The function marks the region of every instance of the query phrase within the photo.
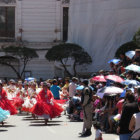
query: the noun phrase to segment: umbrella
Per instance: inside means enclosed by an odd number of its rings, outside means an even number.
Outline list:
[[[105,77],[103,75],[99,75],[94,77],[93,76],[92,80],[98,82],[106,82]]]
[[[25,78],[25,81],[29,82],[30,81],[34,81],[36,79],[32,77],[27,77],[29,78]]]
[[[113,60],[109,60],[108,63],[112,63],[111,62],[115,64],[118,64],[120,61],[120,59],[111,59]]]
[[[129,51],[124,54],[131,59],[134,57],[135,53],[135,51]]]
[[[128,80],[123,81],[122,84],[127,85],[137,86],[140,85],[140,82],[139,82],[135,80],[130,80],[126,79]]]
[[[108,95],[117,94],[121,94],[123,91],[123,89],[113,86],[108,86],[110,87],[104,87],[98,90],[96,94],[98,95],[96,96],[100,96],[98,97],[103,98],[104,94]]]
[[[107,75],[105,78],[109,80],[111,80],[115,82],[121,83],[125,80],[120,77],[116,75]]]
[[[139,73],[140,73],[140,66],[132,64],[124,68],[127,70],[132,71]]]
[[[84,88],[84,86],[80,85],[82,86],[79,86],[75,89],[78,90],[83,90]]]
[[[125,89],[121,94],[120,97],[122,97],[120,98],[125,97],[126,91]]]

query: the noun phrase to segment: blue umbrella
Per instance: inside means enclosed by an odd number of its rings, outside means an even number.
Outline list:
[[[84,86],[82,85],[80,86],[79,86],[75,89],[78,90],[83,90],[84,88]],[[90,87],[93,92],[94,89],[91,85]]]
[[[83,90],[84,88],[84,86],[80,85],[82,86],[79,86],[75,89],[78,90]]]
[[[25,81],[29,82],[30,81],[34,81],[36,79],[32,77],[27,77],[29,78],[25,78]]]
[[[94,90],[95,89],[91,86],[88,86],[90,87],[93,92]]]
[[[115,64],[118,64],[120,61],[120,59],[111,59],[113,60],[109,60],[108,63],[112,63],[111,62]]]
[[[137,86],[140,85],[140,82],[139,82],[135,80],[130,80],[126,79],[128,80],[123,81],[122,84],[127,85]]]
[[[125,89],[121,94],[120,97],[122,97],[120,98],[125,97],[126,91]]]

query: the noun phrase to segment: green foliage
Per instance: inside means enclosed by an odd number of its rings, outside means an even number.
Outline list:
[[[77,65],[88,64],[92,63],[92,59],[89,55],[88,53],[83,50],[75,52],[72,54],[72,56],[74,59]]]
[[[68,43],[64,44],[66,43],[62,44],[61,44],[54,46],[50,49],[48,51],[45,57],[50,61],[59,61],[65,58],[71,57],[73,53],[75,53],[77,51],[81,51],[82,49],[79,45]]]
[[[140,45],[140,27],[139,29],[135,34],[133,38],[133,41],[136,42],[139,47]]]
[[[13,56],[17,56],[22,59],[25,59],[38,57],[38,56],[35,50],[30,48],[28,48],[24,46],[8,46],[10,47],[3,48],[3,51],[7,54],[9,54]]]
[[[52,48],[48,50],[47,54],[45,55],[46,59],[48,59],[50,61],[59,61],[61,62],[63,67],[64,67],[66,74],[67,72],[69,76],[72,76],[72,74],[68,71],[66,67],[66,62],[64,65],[63,60],[68,60],[68,58],[72,58],[74,60],[74,64],[70,64],[73,66],[74,74],[75,75],[77,74],[76,69],[76,67],[77,65],[88,64],[92,63],[92,59],[86,51],[84,51],[84,49],[80,46],[76,44],[68,43],[63,43],[65,44],[60,44],[52,47]]]
[[[14,62],[18,62],[18,59],[14,58],[16,57],[10,56],[1,56],[0,59],[0,61],[5,62],[9,62],[10,63]]]
[[[8,66],[12,68],[17,75],[17,77],[21,79],[25,70],[27,63],[33,58],[38,57],[38,56],[35,50],[31,48],[28,48],[22,45],[23,46],[13,46],[3,47],[0,51],[2,51],[6,53],[6,56],[1,57],[0,60],[0,64]],[[23,63],[22,68],[23,66],[21,73],[18,71],[17,71],[12,62],[19,61],[20,59]]]
[[[65,44],[61,44],[54,46],[50,49],[48,51],[45,57],[50,61],[59,61],[63,59],[71,57],[72,58],[76,60],[76,61],[79,65],[85,63],[89,64],[90,62],[91,64],[92,60],[90,56],[89,57],[88,53],[83,50],[83,48],[76,44],[66,43]]]
[[[119,58],[120,54],[125,54],[125,52],[137,49],[138,48],[140,48],[135,41],[130,41],[132,42],[128,42],[120,46],[117,50],[115,54],[116,55],[114,56]]]
[[[115,57],[119,57],[121,53],[122,54],[125,54],[125,52],[137,49],[140,49],[140,27],[133,37],[132,41],[126,43],[120,46],[117,50],[115,54]]]

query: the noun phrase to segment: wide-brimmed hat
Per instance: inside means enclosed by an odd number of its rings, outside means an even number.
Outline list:
[[[140,49],[136,49],[135,52],[140,52]]]
[[[14,79],[10,79],[10,82],[14,84],[16,83]]]

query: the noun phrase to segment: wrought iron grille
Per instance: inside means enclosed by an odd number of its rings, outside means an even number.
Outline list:
[[[62,0],[62,4],[69,4],[70,2],[70,0]]]

